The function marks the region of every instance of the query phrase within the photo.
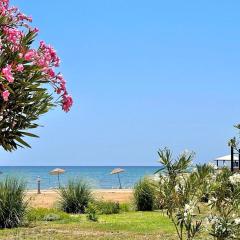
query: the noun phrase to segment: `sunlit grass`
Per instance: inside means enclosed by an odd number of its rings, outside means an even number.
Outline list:
[[[147,240],[145,239],[154,240],[152,239],[172,240],[177,239],[174,227],[167,217],[163,213],[158,211],[152,212],[128,212],[119,214],[107,215],[99,215],[99,222],[92,222],[87,220],[85,215],[72,215],[70,214],[66,215],[59,211],[53,209],[53,213],[61,215],[61,219],[53,222],[37,221],[25,228],[21,228],[9,230],[4,230],[0,231],[0,239],[35,239],[57,239],[61,240],[76,239],[84,239],[88,240],[92,239],[103,240],[103,239],[110,240],[122,239],[127,240],[132,239]],[[37,215],[37,219],[42,219],[44,210],[39,209],[33,213]],[[200,234],[203,236],[198,239],[208,239],[205,234]],[[49,209],[46,213],[52,212]]]

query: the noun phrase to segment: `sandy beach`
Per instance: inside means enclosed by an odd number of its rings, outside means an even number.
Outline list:
[[[32,190],[27,192],[27,199],[29,200],[30,206],[37,208],[40,207],[46,208],[50,208],[55,207],[59,198],[59,196],[57,190],[43,190],[42,189],[41,194],[37,194],[37,190]],[[100,199],[108,201],[115,201],[120,203],[124,203],[129,202],[132,200],[133,190],[131,189],[97,189],[92,191],[96,199]]]

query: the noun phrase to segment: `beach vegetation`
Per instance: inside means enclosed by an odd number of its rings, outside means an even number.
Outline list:
[[[155,191],[153,184],[151,180],[147,178],[142,178],[144,179],[141,179],[135,184],[134,189],[134,201],[136,208],[137,211],[152,211],[154,208],[156,196]]]
[[[212,168],[205,165],[203,166],[199,166],[192,172],[188,173],[188,170],[192,163],[194,156],[194,152],[184,152],[177,157],[177,159],[173,159],[171,151],[166,148],[162,150],[159,150],[160,162],[164,168],[164,173],[160,174],[160,182],[158,190],[159,191],[164,203],[164,211],[172,222],[176,230],[177,235],[180,240],[186,239],[189,240],[194,239],[198,235],[202,228],[203,220],[199,214],[200,212],[200,201],[207,188],[211,174]]]
[[[43,220],[46,221],[57,221],[61,219],[60,215],[53,213],[49,213],[51,214],[45,215]]]
[[[215,175],[215,180],[212,184],[212,190],[210,193],[209,204],[210,210],[210,214],[208,218],[208,222],[210,226],[210,233],[214,238],[218,240],[229,239],[240,239],[240,213],[239,209],[240,203],[240,173],[233,173],[227,168],[225,168]]]
[[[135,211],[135,207],[133,203],[131,202],[127,203],[122,203],[118,204],[120,205],[120,213],[128,212],[133,211]]]
[[[159,151],[160,161],[165,172],[159,171],[160,177],[158,190],[164,204],[163,213],[166,213],[175,228],[179,240],[185,239],[189,240],[198,238],[201,232],[205,231],[208,235],[217,240],[230,239],[240,239],[240,213],[239,209],[240,203],[240,174],[231,172],[227,167],[219,170],[211,164],[197,165],[190,173],[188,170],[195,154],[189,152],[183,152],[177,159],[173,159],[171,151],[165,148]],[[205,205],[201,202],[207,202]]]
[[[74,214],[81,213],[85,213],[87,208],[89,204],[93,199],[93,197],[91,189],[88,183],[83,180],[79,180],[75,179],[77,180],[69,180],[66,186],[60,188],[59,192],[60,198],[59,205],[60,203],[60,209],[67,213],[76,213]]]
[[[29,222],[43,221],[47,219],[51,218],[51,216],[58,216],[59,219],[58,220],[68,219],[70,216],[70,215],[56,208],[49,209],[47,208],[29,208],[26,216],[26,220]]]
[[[166,216],[161,215],[157,212],[151,211],[153,212],[131,212],[109,215],[98,215],[98,222],[90,221],[86,218],[86,214],[81,214],[76,217],[72,216],[72,214],[67,214],[71,217],[65,220],[49,222],[43,220],[35,222],[34,227],[23,227],[15,229],[1,231],[0,239],[41,239],[45,240],[50,239],[67,240],[65,239],[78,240],[87,240],[94,239],[101,240],[105,239],[114,240],[124,240],[128,239],[147,240],[145,239],[154,240],[159,238],[167,240],[174,240],[176,237],[172,224]],[[202,238],[201,240],[206,240],[206,238]],[[48,211],[53,211],[53,208]]]
[[[119,202],[108,201],[98,200],[99,201],[94,201],[94,205],[95,205],[97,210],[99,214],[115,214],[120,213],[120,206]]]
[[[28,203],[25,200],[25,185],[24,181],[12,177],[8,177],[3,180],[0,181],[0,228],[13,228],[21,226],[23,224],[25,216],[26,216],[27,208]]]
[[[98,210],[96,205],[92,203],[89,203],[89,204],[86,211],[87,215],[86,216],[89,221],[97,222],[98,220],[98,216],[97,214]]]

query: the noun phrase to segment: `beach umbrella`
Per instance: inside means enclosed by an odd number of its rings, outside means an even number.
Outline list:
[[[112,170],[110,174],[113,174],[111,175],[116,174],[117,174],[119,182],[119,189],[122,189],[122,187],[119,174],[125,172],[125,170],[120,168],[116,168]]]
[[[59,175],[65,173],[65,170],[60,168],[56,168],[51,171],[50,172],[51,175],[57,175],[58,177],[58,181],[59,187],[60,189],[60,182]]]

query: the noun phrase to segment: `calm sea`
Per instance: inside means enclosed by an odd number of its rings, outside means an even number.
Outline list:
[[[63,167],[59,166],[59,168],[63,168],[66,172],[60,176],[60,181],[63,186],[69,179],[80,178],[88,181],[93,188],[110,189],[119,187],[117,175],[110,175],[110,173],[114,167],[110,166],[104,167],[93,167],[71,166],[65,166]],[[54,188],[58,186],[57,177],[49,174],[50,171],[57,167],[44,166],[36,167],[23,167],[0,167],[1,173],[0,178],[3,178],[7,176],[16,176],[22,178],[26,181],[28,189],[36,189],[37,185],[36,180],[38,176],[41,178],[41,189],[49,189]],[[124,188],[132,188],[135,183],[142,177],[146,175],[152,175],[159,167],[133,166],[120,167],[126,170],[125,172],[120,174],[123,189]]]

